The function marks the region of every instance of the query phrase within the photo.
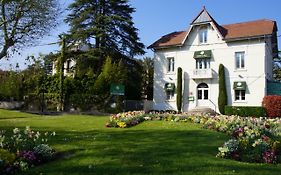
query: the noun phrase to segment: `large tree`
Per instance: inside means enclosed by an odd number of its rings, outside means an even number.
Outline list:
[[[51,30],[57,23],[57,18],[59,14],[59,4],[57,0],[0,0],[0,59],[14,52],[23,47],[29,46],[33,44],[35,40],[40,38]]]
[[[137,29],[134,25],[131,14],[136,10],[130,6],[127,0],[75,0],[69,7],[70,13],[66,19],[66,22],[70,24],[70,35],[73,40],[79,41],[88,42],[92,44],[102,52],[102,54],[107,54],[113,52],[117,52],[131,57],[135,55],[140,55],[144,54],[144,46],[139,40]]]

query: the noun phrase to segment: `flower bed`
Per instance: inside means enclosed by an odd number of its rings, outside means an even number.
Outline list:
[[[129,112],[116,114],[111,116],[109,121],[110,122],[106,123],[106,127],[114,127],[125,128],[134,126],[144,121],[145,120],[144,117],[145,116],[144,112],[140,111],[135,111],[133,112]]]
[[[48,161],[52,159],[54,155],[54,151],[51,147],[47,145],[48,139],[50,136],[54,136],[55,132],[50,134],[46,132],[46,133],[42,134],[39,132],[34,131],[28,126],[23,130],[16,128],[14,129],[12,134],[6,133],[5,131],[1,131],[0,136],[0,174],[14,174],[21,171],[25,171],[31,167],[41,164]]]
[[[232,137],[217,149],[219,150],[217,157],[228,158],[246,162],[273,163],[281,163],[281,139],[280,141],[281,133],[281,119],[275,118],[277,119],[243,117],[233,116],[190,116],[186,114],[175,114],[163,113],[165,114],[155,113],[145,114],[142,112],[130,112],[126,113],[118,114],[110,117],[110,122],[106,125],[109,127],[121,127],[121,128],[133,126],[145,120],[161,120],[179,122],[190,122],[202,124],[204,128],[226,133]]]

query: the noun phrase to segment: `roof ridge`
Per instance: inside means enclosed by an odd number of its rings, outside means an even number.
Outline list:
[[[241,22],[226,24],[224,24],[220,25],[224,27],[225,26],[231,25],[242,24],[254,22],[263,21],[267,21],[276,22],[274,20],[263,18],[264,19],[260,19],[248,21]]]

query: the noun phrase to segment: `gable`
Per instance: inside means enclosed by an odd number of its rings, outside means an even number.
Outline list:
[[[191,24],[194,25],[198,24],[207,23],[212,21],[212,19],[208,13],[204,8],[199,14],[193,21]]]

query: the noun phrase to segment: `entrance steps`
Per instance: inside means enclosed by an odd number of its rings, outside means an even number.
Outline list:
[[[218,114],[212,109],[208,107],[197,107],[193,109],[189,111],[188,110],[188,114],[193,115],[213,115],[211,116],[216,115]]]

